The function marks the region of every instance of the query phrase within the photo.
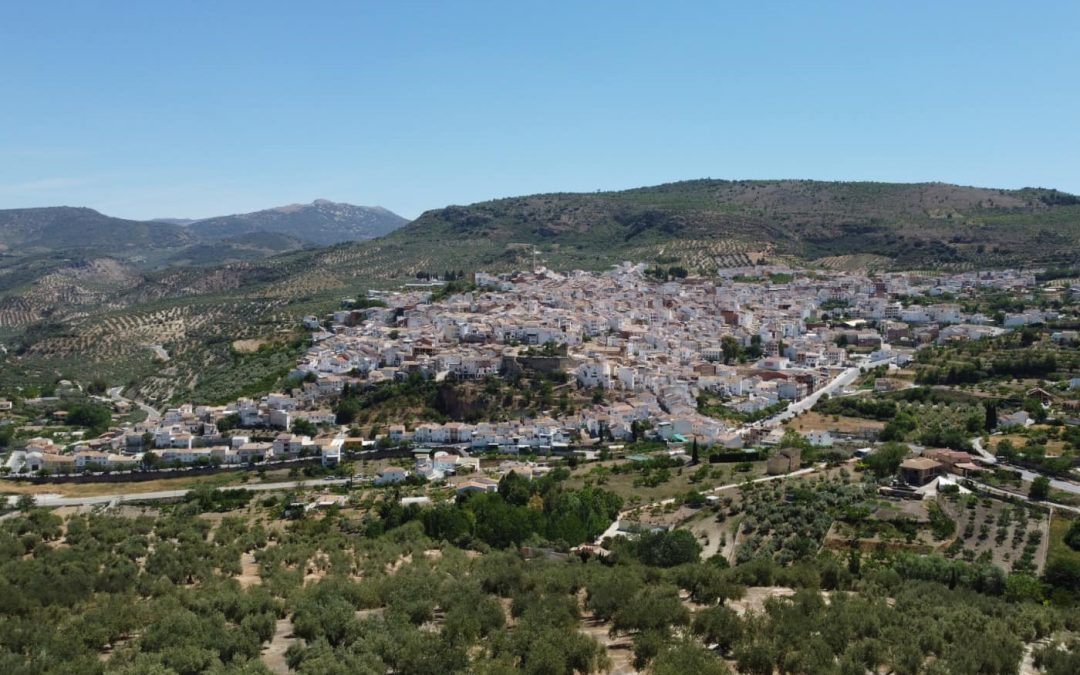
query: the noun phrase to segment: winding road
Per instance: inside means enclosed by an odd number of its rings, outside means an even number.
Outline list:
[[[142,402],[127,398],[122,395],[123,387],[114,387],[107,390],[109,398],[115,401],[123,401],[138,407],[148,414],[145,423],[148,426],[156,426],[160,420],[161,416],[160,412],[154,408]]]

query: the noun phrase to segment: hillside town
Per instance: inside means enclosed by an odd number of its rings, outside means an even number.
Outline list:
[[[403,445],[455,448],[462,453],[562,454],[603,441],[633,441],[645,434],[669,443],[692,443],[734,450],[780,443],[779,423],[828,395],[843,395],[861,372],[881,366],[903,367],[921,347],[976,340],[1057,318],[1053,310],[1029,309],[996,317],[964,310],[959,299],[990,290],[1022,295],[1037,286],[1034,273],[1006,270],[935,276],[891,272],[870,276],[765,266],[722,269],[716,277],[661,279],[643,264],[625,263],[608,272],[557,272],[543,268],[511,274],[476,273],[467,285],[411,284],[398,291],[370,291],[364,300],[347,299],[330,317],[305,317],[312,341],[290,377],[289,390],[219,406],[183,404],[138,422],[111,428],[99,437],[62,445],[49,438],[34,438],[8,456],[5,467],[10,474],[66,473],[158,467],[246,465],[319,456],[325,466],[336,466],[345,448]],[[410,379],[462,382],[504,377],[523,370],[564,373],[573,389],[594,393],[591,403],[562,415],[557,409],[510,421],[391,424],[366,438],[350,437],[347,427],[338,425],[333,405],[346,389],[358,390]],[[702,412],[702,397],[715,397],[730,414],[727,418]],[[829,432],[807,434],[813,445],[833,445]],[[874,386],[881,392],[897,384],[884,376]],[[131,402],[117,398],[109,402],[126,408]],[[1059,292],[1077,295],[1076,286]],[[271,441],[265,430],[277,430]]]

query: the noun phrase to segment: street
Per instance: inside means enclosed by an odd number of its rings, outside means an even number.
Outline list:
[[[1011,470],[1019,472],[1025,481],[1032,481],[1041,474],[1019,467],[1003,463],[999,463],[997,457],[984,448],[980,437],[976,437],[971,440],[973,448],[986,464],[998,465]],[[1054,478],[1050,478],[1050,485],[1054,489],[1080,495],[1080,485],[1075,483]]]
[[[738,433],[743,434],[750,428],[756,427],[773,428],[813,407],[823,395],[827,394],[831,396],[837,391],[853,383],[860,374],[876,367],[890,363],[893,359],[884,359],[848,368],[823,387],[804,398],[792,403],[782,412],[770,418],[753,423],[740,429]]]

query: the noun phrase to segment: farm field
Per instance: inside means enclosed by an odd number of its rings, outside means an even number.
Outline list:
[[[811,410],[800,415],[791,420],[787,426],[801,434],[810,431],[828,431],[843,434],[854,434],[867,432],[878,432],[885,426],[885,422],[855,417],[822,414]]]
[[[968,496],[941,500],[942,509],[956,521],[955,541],[949,552],[952,556],[968,560],[984,559],[1002,568],[1017,572],[1040,573],[1046,561],[1049,538],[1049,519],[1046,513],[1019,505],[1013,505],[998,500],[982,499]]]
[[[292,480],[287,469],[267,471],[263,479],[254,473],[242,472],[230,472],[206,476],[181,477],[133,482],[67,483],[50,483],[34,484],[10,481],[0,481],[0,495],[45,494],[56,494],[66,497],[89,497],[112,494],[136,495],[140,493],[187,489],[202,485],[208,485],[214,487],[242,487],[246,484]],[[310,479],[312,483],[317,483],[317,479]]]
[[[989,449],[995,454],[997,454],[998,448],[1002,443],[1007,441],[1013,445],[1013,447],[1022,450],[1029,439],[1031,435],[1012,433],[1008,434],[994,435],[989,437]],[[1066,452],[1067,447],[1065,441],[1057,438],[1047,440],[1045,444],[1045,456],[1052,457],[1060,456]],[[1038,425],[1031,427],[1031,432],[1038,432]]]
[[[656,485],[641,484],[642,473],[637,471],[613,472],[611,468],[630,466],[627,460],[613,460],[581,466],[572,471],[566,485],[575,488],[594,485],[613,492],[623,498],[628,507],[637,504],[645,504],[683,496],[692,491],[703,491],[717,486],[765,476],[765,462],[761,461],[751,463],[748,471],[739,471],[735,463],[702,464],[669,469],[670,478]]]

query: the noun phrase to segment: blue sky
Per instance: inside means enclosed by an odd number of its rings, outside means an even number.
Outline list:
[[[385,206],[408,217],[445,205],[535,192],[616,189],[698,177],[913,181],[934,180],[998,187],[1045,186],[1080,192],[1080,2],[593,2],[53,2],[0,3],[0,208],[83,204],[122,217],[206,217],[319,198]]]

